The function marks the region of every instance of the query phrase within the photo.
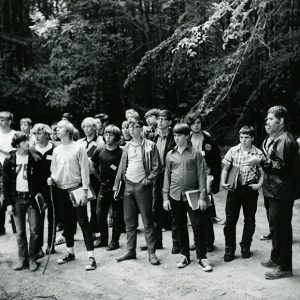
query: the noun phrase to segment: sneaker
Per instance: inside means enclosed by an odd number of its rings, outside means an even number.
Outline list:
[[[265,273],[265,279],[270,279],[268,280],[274,279],[278,279],[292,277],[293,275],[292,271],[284,271],[279,268],[281,267],[277,267],[271,271]]]
[[[186,256],[182,255],[181,256],[179,262],[177,264],[177,268],[183,268],[187,266],[190,262],[188,258]]]
[[[149,262],[153,265],[159,265],[160,263],[155,253],[151,253],[150,255],[149,253]]]
[[[260,238],[259,239],[263,241],[266,240],[267,241],[272,239],[271,234],[270,232],[269,234],[260,236]]]
[[[204,258],[199,260],[199,264],[205,273],[206,272],[211,272],[213,269],[208,260],[209,259]]]
[[[95,270],[97,266],[96,263],[95,259],[92,257],[90,257],[89,260],[88,264],[85,266],[85,270],[88,271]]]
[[[106,247],[109,245],[107,244],[109,243],[102,241],[101,237],[98,237],[94,242],[94,248]]]
[[[17,271],[21,271],[22,270],[27,269],[29,268],[29,264],[28,262],[24,263],[20,263],[19,261],[19,263],[13,266],[13,270]]]
[[[213,223],[219,225],[223,225],[226,223],[224,221],[217,217],[213,217],[212,220]]]
[[[61,234],[56,238],[55,243],[56,247],[58,245],[64,244],[66,242],[65,237]]]
[[[229,248],[230,249],[225,249],[224,260],[225,262],[229,262],[233,260],[235,257],[235,251],[233,249]]]
[[[272,268],[277,268],[278,266],[277,264],[270,259],[266,262],[261,262],[261,264],[263,267]]]
[[[59,264],[64,264],[71,261],[75,260],[75,255],[70,253],[68,253],[63,257],[58,259],[57,262]]]

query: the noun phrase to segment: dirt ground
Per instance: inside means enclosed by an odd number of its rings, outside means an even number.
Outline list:
[[[56,246],[58,253],[51,256],[50,262],[46,274],[41,274],[47,258],[40,259],[41,267],[38,271],[33,273],[28,270],[17,272],[11,270],[12,266],[17,260],[17,248],[15,236],[11,232],[10,223],[6,226],[8,234],[0,237],[0,299],[56,299],[66,300],[121,299],[215,299],[300,299],[300,199],[294,209],[293,228],[294,232],[293,259],[294,277],[280,280],[264,280],[265,269],[259,265],[261,261],[268,259],[271,247],[271,243],[259,240],[259,236],[267,233],[267,225],[262,196],[260,196],[257,214],[257,224],[252,246],[253,256],[249,259],[241,259],[240,248],[237,248],[237,258],[228,264],[223,261],[224,245],[223,226],[215,225],[216,250],[207,255],[214,268],[213,273],[204,273],[195,260],[195,253],[191,253],[192,264],[183,269],[177,269],[176,265],[179,255],[171,255],[171,232],[164,232],[164,249],[156,251],[161,262],[161,266],[152,266],[148,261],[146,252],[137,251],[137,260],[126,261],[121,263],[116,263],[114,259],[125,251],[125,234],[122,234],[120,242],[122,248],[108,253],[104,248],[95,249],[95,255],[98,265],[97,270],[90,272],[83,271],[87,260],[85,248],[80,230],[76,236],[75,250],[76,260],[64,265],[57,265],[56,260],[65,252],[65,245]],[[215,198],[218,216],[224,219],[225,192],[221,191]],[[242,213],[237,228],[237,242],[241,237],[241,231],[243,223]],[[144,234],[142,230],[138,233],[138,246],[144,243]]]

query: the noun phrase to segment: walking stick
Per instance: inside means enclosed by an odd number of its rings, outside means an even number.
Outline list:
[[[54,246],[55,235],[56,231],[55,220],[55,210],[54,206],[53,191],[52,185],[50,185],[50,198],[52,205],[53,221],[53,225],[52,223],[53,228],[51,244],[50,250],[48,256],[47,261],[42,274],[44,275],[45,272],[47,268],[50,258],[52,250]]]

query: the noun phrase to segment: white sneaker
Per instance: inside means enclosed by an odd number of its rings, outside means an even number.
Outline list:
[[[66,241],[64,235],[63,237],[61,233],[56,239],[55,242],[56,247],[57,245],[64,244]]]
[[[204,272],[211,272],[213,269],[208,260],[209,259],[200,259],[199,261],[199,265],[200,265]]]
[[[183,268],[187,266],[189,263],[189,261],[186,256],[182,255],[181,256],[179,262],[177,263],[177,267],[179,268]]]

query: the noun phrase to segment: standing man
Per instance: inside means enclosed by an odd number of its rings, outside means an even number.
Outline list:
[[[117,259],[117,262],[136,258],[137,225],[138,221],[138,211],[140,211],[145,231],[145,236],[147,247],[149,254],[149,260],[152,265],[158,265],[159,261],[155,253],[155,238],[153,228],[152,195],[153,185],[161,169],[159,154],[156,146],[152,141],[142,138],[143,122],[137,120],[135,121],[129,121],[129,129],[132,139],[129,143],[125,145],[115,182],[113,190],[117,191],[121,179],[125,180],[124,203],[124,218],[126,226],[127,238],[127,253]]]
[[[29,143],[27,135],[19,131],[14,134],[12,141],[12,146],[18,150],[11,152],[10,157],[5,159],[3,167],[3,184],[5,200],[7,207],[8,214],[13,215],[17,231],[16,235],[18,250],[19,262],[12,268],[17,271],[29,268],[32,271],[36,271],[40,265],[36,261],[38,256],[39,244],[38,228],[39,226],[39,213],[35,198],[41,196],[41,175],[40,161],[39,157],[29,151]],[[28,217],[30,232],[30,238],[29,242],[27,241],[26,230],[26,213]]]
[[[273,270],[265,273],[265,279],[278,279],[292,276],[292,243],[293,239],[292,234],[292,227],[291,223],[292,219],[294,199],[293,195],[294,191],[297,187],[296,182],[300,178],[296,178],[295,174],[297,170],[295,169],[298,153],[298,145],[293,135],[287,130],[288,120],[288,113],[285,107],[281,106],[274,106],[269,109],[266,120],[266,124],[270,135],[274,138],[270,149],[262,158],[258,157],[253,157],[252,161],[248,161],[248,165],[260,164],[265,172],[265,179],[263,185],[263,196],[268,198],[269,206],[269,217],[272,240],[272,248],[270,258],[267,262],[262,262],[263,267],[273,268]]]
[[[67,252],[65,256],[57,260],[57,264],[63,264],[75,260],[73,245],[74,247],[74,223],[78,222],[82,230],[84,241],[87,251],[89,262],[85,267],[85,271],[96,270],[96,262],[94,256],[94,249],[92,231],[88,220],[87,209],[87,197],[89,185],[89,163],[87,154],[85,148],[79,143],[73,141],[74,126],[68,121],[62,120],[57,125],[57,133],[62,143],[54,149],[51,166],[51,177],[48,178],[48,184],[52,185],[56,184],[57,190],[58,206],[62,216],[64,235],[66,240]],[[77,206],[73,206],[68,190],[82,186],[82,195]]]
[[[0,114],[0,163],[3,168],[3,166],[4,160],[9,157],[9,152],[13,150],[13,148],[11,144],[15,131],[11,129],[11,125],[13,120],[13,114],[7,111],[1,111]],[[6,209],[4,205],[0,205],[0,235],[4,235],[6,233],[5,226],[5,215]]]
[[[20,121],[20,130],[26,134],[28,136],[29,140],[30,147],[34,145],[35,143],[35,137],[31,132],[31,130],[33,126],[32,120],[29,118],[22,118]]]
[[[107,114],[101,113],[94,116],[94,117],[96,121],[97,130],[97,134],[98,138],[97,137],[98,146],[101,146],[105,144],[105,142],[103,138],[104,131],[106,126],[108,125],[109,121],[109,117]]]
[[[97,216],[99,221],[100,229],[99,247],[107,247],[108,252],[119,248],[119,239],[121,234],[124,221],[123,220],[123,211],[122,200],[116,201],[114,199],[113,184],[114,186],[115,179],[122,154],[122,150],[119,146],[119,141],[121,136],[121,132],[119,128],[113,125],[109,125],[105,128],[104,137],[106,142],[105,146],[99,147],[97,148],[91,158],[93,171],[98,176],[101,183],[100,192],[97,201]],[[110,205],[112,207],[113,217],[112,236],[111,241],[108,246],[109,232],[107,219]]]

